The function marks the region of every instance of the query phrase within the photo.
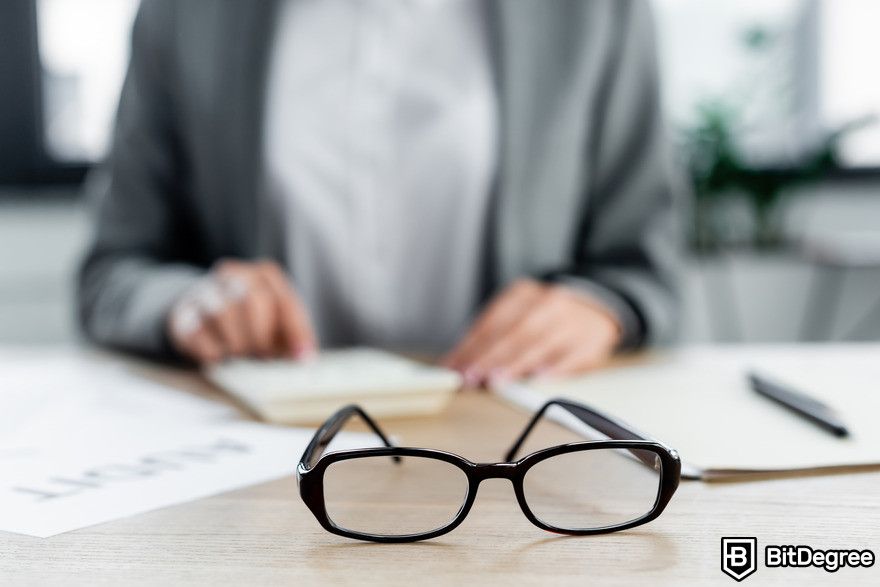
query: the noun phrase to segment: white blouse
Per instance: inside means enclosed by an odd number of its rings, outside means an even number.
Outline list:
[[[309,309],[323,346],[359,344],[433,351],[446,350],[465,330],[474,311],[479,292],[489,197],[497,163],[497,106],[482,3],[474,0],[285,0],[281,5],[269,75],[265,128],[265,178],[276,212],[282,215],[294,284]]]

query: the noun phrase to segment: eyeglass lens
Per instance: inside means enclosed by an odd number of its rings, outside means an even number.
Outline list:
[[[373,456],[338,461],[331,464],[324,473],[324,494],[326,511],[331,521],[338,527],[352,532],[384,536],[398,536],[426,533],[446,526],[455,518],[466,499],[468,488],[468,478],[462,470],[454,465],[438,459],[406,456],[396,462],[388,457]]]
[[[654,452],[638,449],[596,449],[572,452],[554,456],[537,463],[526,472],[523,482],[523,492],[528,506],[536,518],[552,527],[568,530],[584,530],[624,524],[642,517],[654,509],[660,487],[661,461]],[[645,463],[654,463],[653,467]]]

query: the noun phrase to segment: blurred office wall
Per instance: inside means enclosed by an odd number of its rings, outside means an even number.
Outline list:
[[[711,203],[708,224],[715,232],[712,247],[691,249],[684,286],[685,300],[684,341],[780,341],[804,338],[880,338],[880,311],[871,312],[880,295],[880,251],[871,263],[871,234],[880,228],[880,126],[870,119],[880,110],[880,75],[872,63],[880,48],[873,24],[880,21],[880,2],[865,0],[652,0],[658,26],[665,99],[672,137],[686,167],[693,137],[721,119],[731,136],[745,176],[779,180],[778,202],[766,213],[776,231],[769,245],[755,237],[754,197],[741,187],[705,197]],[[7,50],[0,57],[0,184],[0,342],[74,341],[70,286],[75,263],[87,237],[87,219],[76,182],[85,168],[103,155],[128,53],[128,34],[138,0],[4,0],[0,7],[0,41]],[[833,165],[786,184],[836,135]],[[848,245],[854,232],[866,236],[854,250]],[[831,264],[828,251],[838,253]]]

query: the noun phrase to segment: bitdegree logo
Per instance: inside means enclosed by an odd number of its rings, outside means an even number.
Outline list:
[[[770,568],[787,567],[817,567],[822,568],[828,572],[835,572],[844,567],[870,567],[874,565],[875,559],[875,553],[868,549],[863,550],[853,549],[817,549],[804,545],[766,545],[765,550],[765,566]]]
[[[757,537],[722,537],[721,542],[721,570],[736,581],[740,582],[757,570]]]
[[[803,545],[765,545],[764,550],[764,565],[768,568],[799,568],[812,567],[824,569],[827,573],[834,573],[845,567],[854,568],[869,568],[875,564],[876,554],[871,549],[824,549]],[[757,537],[721,537],[721,570],[737,582],[742,581],[756,572],[758,565]]]

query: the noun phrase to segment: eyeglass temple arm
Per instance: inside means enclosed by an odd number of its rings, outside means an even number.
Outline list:
[[[558,406],[564,409],[588,426],[612,439],[619,440],[653,440],[610,418],[582,405],[557,398],[546,402],[532,418],[524,430],[505,456],[506,463],[512,461],[530,433],[544,414],[551,406]]]
[[[318,429],[303,453],[300,463],[306,465],[310,468],[319,460],[332,440],[352,417],[359,416],[382,441],[386,447],[393,447],[393,445],[375,422],[363,409],[356,405],[349,405],[339,410],[332,416]],[[393,456],[393,460],[398,463],[401,457]]]

